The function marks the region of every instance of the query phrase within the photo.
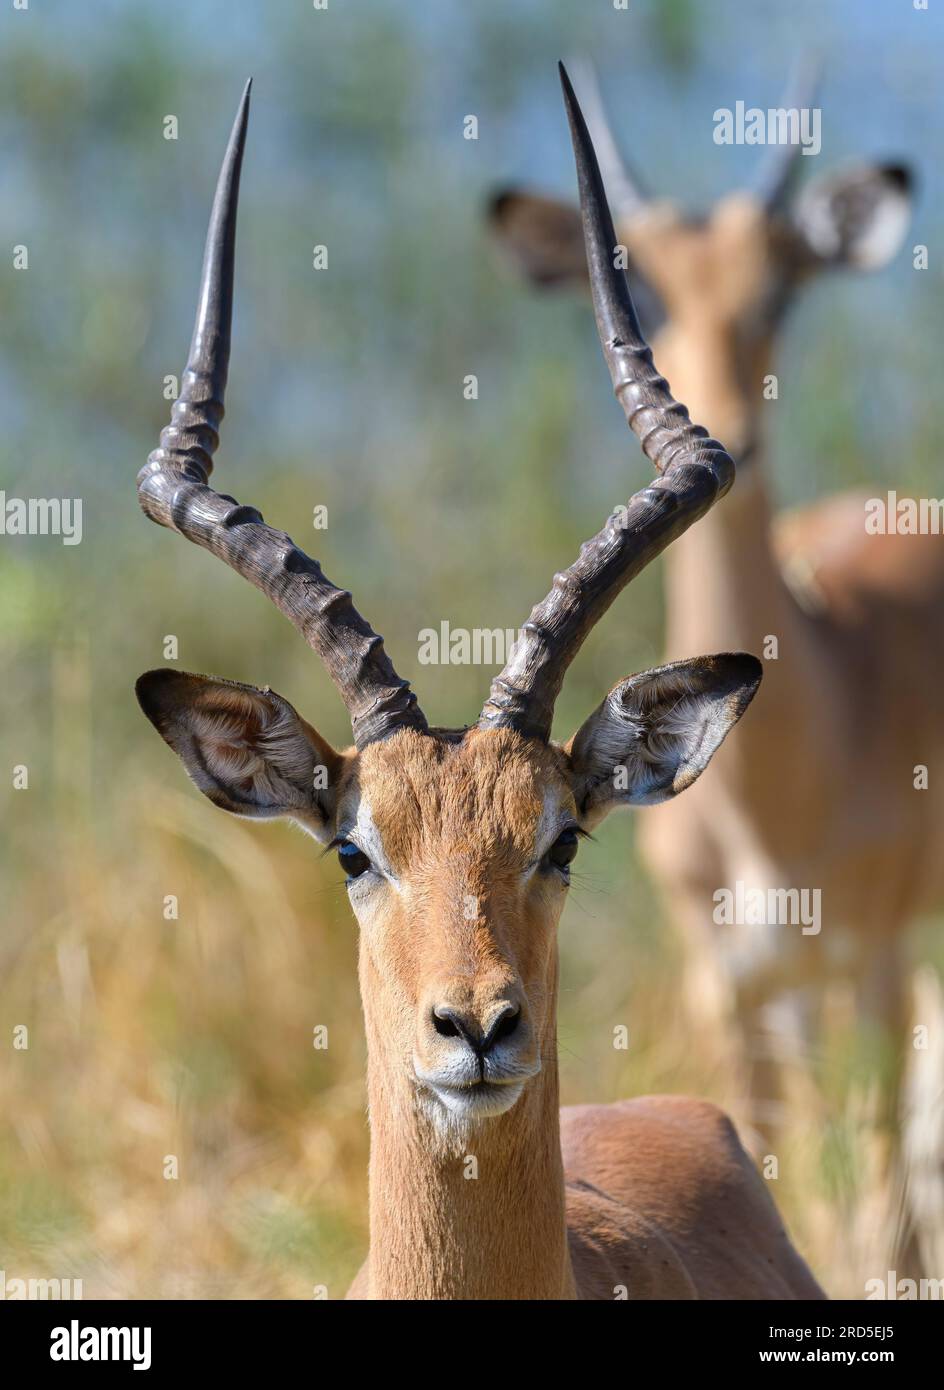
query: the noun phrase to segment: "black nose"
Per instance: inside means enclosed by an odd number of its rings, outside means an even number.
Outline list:
[[[498,1041],[511,1036],[518,1028],[521,1017],[520,1005],[508,1001],[491,1023],[487,1032],[483,1032],[480,1023],[475,1018],[448,1005],[436,1005],[432,1011],[433,1024],[438,1034],[445,1037],[461,1037],[478,1057],[484,1057]]]

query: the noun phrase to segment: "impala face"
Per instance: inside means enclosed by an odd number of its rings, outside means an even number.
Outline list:
[[[684,382],[690,409],[741,458],[754,446],[751,428],[771,365],[775,333],[799,289],[826,265],[870,270],[882,266],[898,251],[910,217],[910,181],[907,171],[895,164],[860,168],[811,185],[792,216],[771,212],[754,193],[739,191],[721,198],[704,219],[691,219],[671,203],[647,204],[619,228],[635,271],[661,306],[665,318],[652,343],[660,368],[670,381]]]
[[[266,593],[322,657],[351,715],[355,747],[338,753],[274,691],[163,668],[140,677],[136,689],[142,709],[214,804],[242,817],[291,819],[336,850],[361,931],[360,982],[367,1030],[371,1095],[427,1114],[439,1127],[493,1121],[516,1105],[555,1048],[556,931],[579,838],[616,805],[652,804],[678,794],[697,778],[752,698],[762,675],[756,658],[736,653],[694,658],[622,679],[563,748],[550,740],[553,709],[566,670],[589,631],[631,577],[731,487],[734,464],[722,446],[694,424],[654,371],[622,276],[612,265],[613,229],[592,145],[565,74],[564,93],[573,136],[604,352],[632,427],[660,476],[590,540],[533,612],[474,725],[454,733],[430,728],[407,682],[397,675],[379,637],[319,566],[255,511],[208,487],[228,368],[238,186],[248,117],[248,86],[227,148],[212,213],[191,353],[169,424],[139,477],[139,497],[146,514],[211,551]]]
[[[423,733],[405,729],[364,749],[337,753],[279,695],[163,668],[140,678],[137,694],[144,710],[209,799],[230,812],[259,818],[290,817],[335,851],[360,930],[361,990],[372,1057],[438,1122],[486,1120],[513,1107],[555,1043],[556,932],[581,838],[616,805],[652,804],[674,795],[695,780],[751,698],[760,678],[759,664],[748,656],[726,656],[679,663],[621,681],[564,748],[505,728]]]
[[[717,201],[705,217],[693,217],[671,200],[647,198],[618,155],[591,72],[583,73],[593,114],[590,123],[597,145],[609,153],[608,183],[622,195],[615,204],[616,240],[628,257],[628,270],[660,371],[673,383],[684,383],[687,406],[739,458],[750,452],[752,422],[770,366],[773,337],[796,292],[821,270],[839,268],[875,271],[899,251],[911,218],[912,180],[908,168],[898,163],[865,163],[814,175],[797,192],[793,185],[802,166],[820,162],[799,158],[800,146],[772,146],[757,189],[733,192]],[[527,276],[543,287],[586,280],[583,228],[577,208],[523,189],[509,188],[493,197],[489,212],[492,231]],[[816,100],[811,88],[782,105],[802,107]]]
[[[428,1109],[462,1119],[486,1119],[508,1110],[541,1068],[544,1049],[553,1043],[554,1019],[547,1014],[555,995],[556,933],[581,829],[564,753],[549,747],[534,748],[512,731],[471,731],[458,743],[406,735],[367,750],[350,790],[342,796],[338,815],[339,860],[348,873],[348,894],[362,933],[361,968],[364,998],[393,1055],[399,1058]]]
[[[704,220],[689,219],[673,203],[648,204],[621,229],[631,262],[661,304],[664,319],[653,341],[661,371],[672,381],[685,381],[692,410],[742,458],[749,449],[752,405],[762,399],[763,379],[769,369],[772,335],[788,303],[792,288],[803,272],[802,262],[795,260],[793,243],[780,220],[769,218],[759,201],[748,193],[736,193],[723,198]]]

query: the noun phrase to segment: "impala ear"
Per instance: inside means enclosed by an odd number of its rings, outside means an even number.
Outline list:
[[[291,817],[320,840],[332,837],[337,786],[344,761],[282,697],[270,690],[163,668],[141,675],[135,687],[141,708],[170,747],[179,755],[192,780],[216,805],[237,815],[256,818]]]
[[[814,264],[868,270],[879,270],[896,255],[907,233],[913,211],[913,178],[909,168],[900,164],[858,165],[813,179],[800,191],[792,208],[792,219]]]
[[[494,238],[515,267],[533,283],[542,288],[585,286],[589,284],[582,220],[579,209],[565,202],[509,188],[493,196],[489,202],[487,219]],[[641,274],[634,263],[627,267],[634,303],[646,336],[656,333],[665,316],[665,311],[657,292]]]
[[[596,822],[617,805],[653,805],[676,795],[697,779],[727,734],[746,709],[762,678],[760,661],[748,654],[724,654],[681,661],[624,679],[615,686],[566,747],[571,760],[578,813],[587,824]]]
[[[587,264],[580,210],[569,203],[513,189],[506,189],[494,195],[488,205],[487,218],[492,233],[518,269],[539,286],[587,282]]]

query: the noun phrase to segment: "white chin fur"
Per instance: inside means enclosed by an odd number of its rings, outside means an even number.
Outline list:
[[[524,1088],[524,1082],[501,1085],[477,1086],[464,1088],[442,1087],[426,1082],[432,1108],[445,1110],[450,1120],[454,1122],[466,1122],[496,1117],[511,1109],[519,1098]]]

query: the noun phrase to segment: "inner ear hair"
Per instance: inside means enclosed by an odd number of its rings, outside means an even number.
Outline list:
[[[163,668],[143,674],[135,688],[141,708],[169,746],[180,756],[191,779],[212,802],[231,813],[254,818],[291,817],[322,839],[329,826],[343,758],[274,690]]]
[[[734,723],[740,718],[756,691],[762,675],[760,663],[748,654],[734,653],[677,662],[620,680],[567,745],[577,783],[575,792],[582,815],[619,803],[650,804],[675,796],[698,778]],[[625,785],[617,785],[616,776],[622,771]]]

